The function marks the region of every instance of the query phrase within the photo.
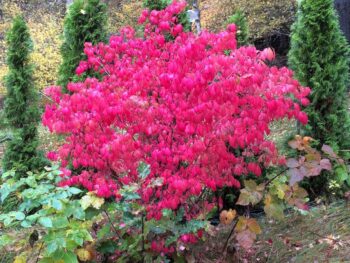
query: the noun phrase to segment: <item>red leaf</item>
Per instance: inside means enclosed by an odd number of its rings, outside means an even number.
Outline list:
[[[337,156],[331,147],[325,144],[323,145],[321,150],[325,153],[334,158],[338,157]]]
[[[329,171],[332,169],[332,165],[329,159],[322,159],[320,162],[320,164],[321,168]]]
[[[300,166],[299,162],[297,162],[299,161],[293,158],[289,158],[288,160],[287,158],[286,164],[288,168],[296,168]]]
[[[302,172],[297,168],[293,168],[293,169],[288,170],[288,172],[290,176],[290,180],[289,182],[291,186],[292,184],[292,186],[296,183],[303,180],[304,176]]]

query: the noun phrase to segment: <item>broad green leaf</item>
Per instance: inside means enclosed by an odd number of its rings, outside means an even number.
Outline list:
[[[170,217],[173,213],[171,209],[163,209],[162,212],[163,217]]]
[[[30,221],[26,220],[25,220],[21,222],[21,226],[24,228],[28,228],[32,227],[32,225]]]
[[[59,211],[62,210],[63,206],[61,201],[56,199],[53,199],[51,203],[51,206],[57,210]]]
[[[31,223],[32,223],[37,220],[40,216],[38,213],[35,213],[35,214],[27,216],[26,219],[28,221]]]
[[[8,171],[4,172],[1,176],[2,179],[6,179],[8,177],[14,177],[15,175],[15,171],[13,170]]]
[[[113,240],[106,240],[108,241],[104,241],[100,243],[99,247],[97,247],[97,250],[102,253],[114,253],[114,251],[118,248],[118,244],[117,243],[112,241]]]
[[[47,217],[43,217],[39,218],[38,222],[43,226],[47,228],[52,228],[53,226],[53,224],[51,218]]]
[[[36,180],[34,176],[30,176],[28,177],[27,177],[25,181],[28,186],[32,188],[36,188],[38,185]]]
[[[46,250],[49,255],[54,253],[58,248],[58,244],[56,242],[53,241],[49,242],[46,246]]]
[[[64,228],[68,226],[69,224],[69,222],[67,218],[63,216],[57,216],[59,217],[55,217],[52,222],[53,227],[56,229]]]
[[[21,221],[25,219],[25,214],[22,212],[16,212],[15,214],[15,218],[20,221]]]
[[[347,180],[348,180],[349,176],[347,171],[345,167],[343,166],[339,166],[335,168],[335,174],[338,182],[343,182]]]
[[[6,183],[2,185],[0,189],[0,198],[2,204],[4,201],[14,190],[11,186]]]
[[[81,191],[83,190],[78,189],[80,188],[73,187],[69,187],[68,190],[71,194],[76,195],[83,192]]]
[[[137,200],[141,199],[140,195],[137,193],[129,192],[126,192],[122,193],[123,198],[124,196],[125,201]]]
[[[61,260],[65,263],[78,263],[77,254],[76,256],[73,252],[61,251],[56,251],[54,256],[55,260]]]
[[[9,216],[8,217],[7,216],[3,222],[6,228],[8,226],[13,222],[14,218],[13,218]]]

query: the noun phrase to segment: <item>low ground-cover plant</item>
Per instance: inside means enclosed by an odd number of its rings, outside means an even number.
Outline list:
[[[78,262],[77,257],[73,252],[78,248],[83,246],[84,242],[93,240],[90,233],[92,216],[85,209],[78,197],[84,193],[80,189],[73,187],[56,187],[60,173],[57,166],[52,168],[47,168],[47,171],[40,173],[34,173],[28,172],[27,177],[17,180],[15,171],[8,171],[1,176],[2,183],[0,190],[0,199],[2,204],[8,198],[10,194],[15,193],[20,201],[16,210],[0,214],[0,221],[8,233],[2,236],[3,243],[1,247],[13,243],[22,244],[18,254],[18,260],[23,259],[22,263],[35,258],[41,258],[40,262],[55,262],[61,260],[65,262]],[[23,237],[23,239],[16,237],[15,229],[27,229],[28,235]]]
[[[76,187],[57,187],[56,184],[62,179],[58,176],[62,173],[55,166],[44,172],[35,174],[30,172],[26,178],[16,180],[15,171],[10,171],[3,174],[1,178],[3,182],[0,189],[0,202],[4,202],[13,192],[21,200],[17,209],[0,215],[0,225],[4,232],[0,239],[0,250],[7,246],[16,247],[8,250],[17,252],[16,262],[36,262],[44,263],[49,262],[78,262],[78,259],[84,262],[96,260],[101,257],[120,262],[138,262],[144,259],[148,262],[163,262],[167,255],[175,252],[178,245],[196,242],[202,235],[203,229],[209,225],[207,221],[193,219],[188,221],[184,220],[184,210],[180,209],[176,213],[170,210],[163,210],[161,220],[146,220],[145,213],[145,206],[139,202],[140,198],[137,192],[139,186],[135,184],[122,187],[120,191],[122,198],[118,203],[109,201],[99,197],[93,192],[85,193]],[[148,166],[141,166],[139,176],[145,179],[149,173]]]
[[[329,199],[343,197],[346,191],[348,191],[350,186],[350,178],[346,161],[341,158],[329,145],[324,144],[322,145],[311,137],[306,137],[297,136],[288,142],[289,147],[294,150],[293,157],[287,160],[287,165],[290,169],[291,183],[299,182],[306,178],[306,180],[302,183],[312,194],[312,198],[316,199],[320,197]]]
[[[29,172],[27,177],[17,180],[14,171],[4,173],[1,178],[3,182],[0,189],[0,201],[5,201],[13,192],[20,200],[18,209],[0,215],[0,224],[5,232],[0,239],[0,249],[7,246],[22,248],[17,251],[16,262],[25,262],[34,258],[41,262],[79,262],[91,262],[104,258],[114,262],[168,262],[171,258],[177,262],[183,262],[191,251],[194,243],[205,241],[209,229],[212,235],[216,233],[208,221],[217,207],[205,205],[208,201],[208,193],[203,192],[201,196],[190,198],[189,202],[194,202],[199,215],[195,218],[188,218],[184,206],[176,210],[163,209],[160,219],[147,218],[147,205],[143,201],[139,193],[144,182],[150,174],[150,167],[142,162],[138,168],[139,183],[126,184],[119,190],[120,198],[117,203],[113,199],[97,197],[95,192],[85,193],[76,187],[57,187],[56,184],[62,180],[58,166],[47,168],[45,172],[34,174]],[[305,177],[313,177],[318,175],[324,170],[333,170],[339,175],[339,168],[344,169],[341,174],[347,174],[344,161],[337,156],[329,146],[323,145],[323,154],[310,146],[311,138],[298,136],[289,142],[290,147],[301,152],[297,157],[287,159],[285,168],[278,172],[270,174],[258,183],[251,179],[244,180],[244,186],[239,192],[239,197],[233,209],[223,211],[220,204],[220,223],[233,227],[223,246],[224,252],[230,240],[235,239],[237,246],[249,251],[258,235],[262,230],[257,220],[250,215],[250,209],[262,205],[267,216],[271,218],[283,220],[285,209],[293,208],[304,213],[308,210],[307,192],[297,184]],[[155,188],[162,184],[162,180],[155,180],[150,187]],[[17,236],[21,232],[26,234]]]

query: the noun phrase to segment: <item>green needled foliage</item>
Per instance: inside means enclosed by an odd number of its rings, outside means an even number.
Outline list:
[[[144,7],[150,10],[162,10],[166,8],[172,1],[173,0],[144,0],[143,3]],[[179,14],[178,18],[178,22],[183,26],[184,31],[189,32],[187,31],[191,31],[191,24],[188,19],[188,17],[186,11]]]
[[[338,18],[334,9],[332,0],[303,0],[300,4],[296,22],[292,28],[291,49],[288,55],[289,63],[290,67],[294,70],[296,78],[305,86],[309,86],[312,90],[310,98],[312,103],[306,108],[309,118],[309,123],[306,128],[306,132],[322,143],[330,144],[335,149],[344,149],[350,147],[350,125],[346,92],[349,85],[349,47],[345,38],[340,29]]]
[[[249,31],[249,29],[247,19],[245,15],[242,11],[238,10],[233,15],[228,18],[227,23],[228,24],[235,24],[237,27],[237,40],[238,46],[241,46],[248,45]]]
[[[5,116],[9,125],[13,132],[13,139],[8,143],[3,161],[3,170],[16,169],[20,173],[24,173],[30,170],[35,170],[43,165],[43,158],[39,156],[37,149],[38,144],[37,133],[37,124],[40,118],[40,114],[37,102],[37,96],[32,76],[33,72],[33,67],[30,63],[30,54],[33,47],[28,28],[22,17],[15,17],[12,27],[8,33],[7,38],[8,51],[7,54],[7,64],[10,71],[5,78],[5,85],[7,89],[7,96],[5,102]]]
[[[95,45],[96,44],[107,41],[107,7],[99,0],[75,0],[70,6],[64,22],[64,31],[63,35],[64,41],[61,48],[61,53],[63,60],[59,70],[59,74],[58,85],[62,87],[64,92],[67,92],[67,84],[72,81],[78,80],[78,78],[75,74],[75,71],[80,61],[86,58],[83,52],[85,42],[89,42]]]

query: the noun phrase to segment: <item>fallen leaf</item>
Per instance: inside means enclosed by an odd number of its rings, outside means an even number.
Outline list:
[[[223,224],[227,225],[231,224],[233,220],[236,216],[237,213],[236,210],[229,209],[227,212],[227,210],[223,210],[220,214],[220,222]]]

